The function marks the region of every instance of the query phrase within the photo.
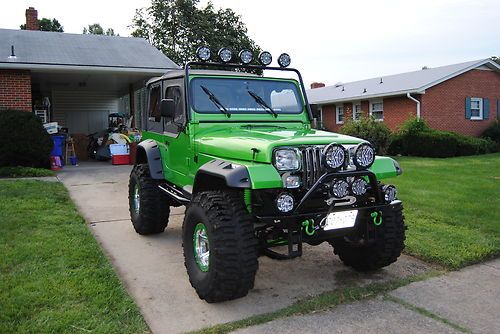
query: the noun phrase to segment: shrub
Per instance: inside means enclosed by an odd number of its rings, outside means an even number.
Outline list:
[[[500,150],[500,120],[497,119],[495,122],[491,123],[489,127],[485,130],[481,136],[482,137],[486,139],[489,139],[497,143],[497,150]]]
[[[31,112],[11,110],[0,111],[0,166],[47,167],[51,150],[53,145],[52,140],[43,127],[40,119]]]
[[[358,121],[350,120],[346,122],[342,128],[341,132],[344,134],[349,135],[356,137],[361,138],[368,141],[374,146],[377,153],[383,155],[387,153],[387,150],[391,141],[391,132],[387,126],[382,122],[376,121],[371,117],[365,118],[365,117]]]
[[[466,136],[451,132],[433,130],[428,127],[423,120],[411,119],[404,124],[398,133],[395,134],[389,149],[389,153],[393,155],[399,154],[404,155],[430,157],[447,157],[482,154],[495,152],[495,143],[488,139],[477,138]]]

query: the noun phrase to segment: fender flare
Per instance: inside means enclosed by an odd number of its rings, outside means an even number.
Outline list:
[[[206,163],[200,167],[195,177],[193,185],[193,194],[200,191],[227,188],[251,188],[251,183],[249,174],[246,166],[218,159],[215,159]]]
[[[164,179],[163,170],[160,151],[158,145],[154,140],[149,139],[143,141],[139,143],[137,147],[137,151],[136,164],[143,163],[147,163],[149,166],[150,174],[153,179]]]

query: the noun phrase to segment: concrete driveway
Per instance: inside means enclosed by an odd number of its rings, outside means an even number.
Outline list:
[[[347,284],[365,284],[384,281],[426,272],[429,268],[425,263],[404,255],[394,264],[373,274],[359,274],[344,266],[326,243],[316,247],[304,246],[304,257],[288,261],[276,261],[263,257],[259,259],[259,267],[254,288],[247,297],[238,300],[217,304],[209,304],[199,299],[189,283],[183,260],[181,241],[181,232],[184,208],[177,208],[173,210],[166,232],[156,236],[141,236],[135,233],[129,218],[127,194],[128,177],[132,166],[113,166],[108,163],[83,163],[76,167],[66,167],[58,176],[68,189],[78,208],[87,221],[93,233],[112,262],[128,291],[139,306],[149,326],[154,333],[173,333],[190,331],[218,324],[246,318],[253,315],[278,310],[308,296],[335,289]]]

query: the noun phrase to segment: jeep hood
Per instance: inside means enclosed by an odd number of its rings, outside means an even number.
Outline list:
[[[314,129],[295,128],[256,126],[235,126],[231,128],[224,127],[223,129],[219,128],[213,131],[210,130],[199,133],[195,140],[198,152],[204,154],[215,157],[236,160],[254,161],[268,163],[272,162],[272,152],[275,147],[291,146],[294,147],[306,145],[321,145],[328,144],[333,142],[341,144],[356,144],[364,141],[358,138]]]

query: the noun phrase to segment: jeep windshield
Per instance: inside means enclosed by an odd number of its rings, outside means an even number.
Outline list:
[[[190,87],[191,87],[192,106],[196,112],[205,114],[220,113],[224,111],[230,114],[264,114],[268,113],[272,115],[285,114],[297,114],[303,112],[303,105],[301,96],[295,83],[290,81],[262,79],[263,78],[227,78],[200,77],[192,79]]]

